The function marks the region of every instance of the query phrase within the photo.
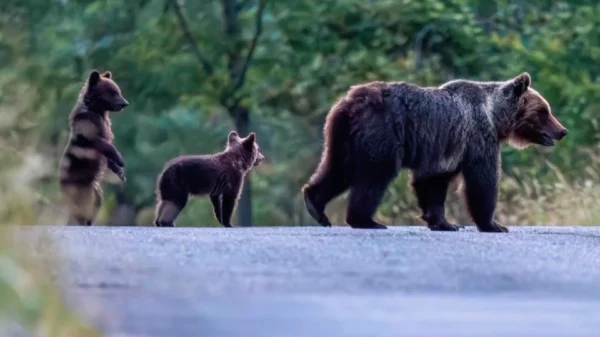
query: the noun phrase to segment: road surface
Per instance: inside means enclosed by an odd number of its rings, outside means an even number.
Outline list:
[[[404,227],[385,230],[356,230],[346,227],[211,228],[79,227],[39,227],[22,229],[28,236],[49,231],[61,247],[65,259],[60,272],[67,276],[62,282],[72,306],[110,336],[476,336],[600,336],[600,228],[580,227],[512,227],[509,234],[478,233],[472,227],[457,233],[431,232],[422,227]]]

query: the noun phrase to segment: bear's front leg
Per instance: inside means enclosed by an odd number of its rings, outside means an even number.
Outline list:
[[[446,173],[431,177],[421,177],[415,172],[412,185],[415,191],[419,206],[422,211],[422,219],[427,223],[427,227],[433,231],[457,231],[464,226],[450,224],[445,217],[445,205],[447,190],[452,179],[456,176],[457,172]]]
[[[222,199],[220,194],[218,195],[211,195],[210,198],[213,208],[214,214],[219,223],[219,224],[223,224],[222,213]]]
[[[466,166],[463,172],[466,190],[467,204],[471,215],[477,227],[480,232],[508,232],[507,228],[497,223],[493,220],[497,199],[498,191],[498,182],[499,178],[498,171],[498,156],[489,156],[491,157],[479,158],[475,161],[470,161]]]
[[[125,167],[125,163],[121,154],[114,145],[101,138],[97,138],[94,143],[95,148],[103,154],[106,158],[115,162],[118,167]]]
[[[224,190],[221,195],[221,224],[225,227],[236,227],[231,224],[231,218],[234,211],[236,207],[237,202],[243,186],[243,181],[244,177],[242,176],[239,181],[231,182],[229,187]]]
[[[225,227],[234,227],[231,223],[231,218],[236,206],[236,195],[232,193],[224,193],[222,197],[222,201],[221,216],[222,222],[221,224]]]
[[[126,178],[123,167],[118,166],[116,162],[109,158],[107,158],[107,168],[115,174],[122,182],[126,182]]]

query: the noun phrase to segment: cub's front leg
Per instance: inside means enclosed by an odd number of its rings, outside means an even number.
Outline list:
[[[96,149],[100,152],[110,161],[114,161],[118,167],[126,167],[122,156],[115,146],[103,139],[95,139],[94,145]]]
[[[112,160],[107,158],[107,168],[115,174],[122,182],[126,182],[126,179],[123,167],[118,166],[116,162]]]
[[[97,139],[95,142],[95,147],[106,157],[107,161],[107,168],[115,174],[122,182],[126,181],[124,170],[125,165],[122,156],[115,146],[108,142],[102,139]]]
[[[219,223],[219,224],[223,225],[222,212],[222,195],[211,195],[210,198],[211,202],[213,206],[214,214]]]
[[[242,186],[243,182],[241,177],[240,181],[232,182],[229,188],[223,191],[221,203],[221,215],[222,225],[225,227],[234,227],[231,223],[231,218],[236,206]]]

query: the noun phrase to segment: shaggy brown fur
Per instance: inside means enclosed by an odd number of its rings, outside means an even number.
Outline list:
[[[78,100],[69,117],[69,125],[70,135],[68,143],[61,158],[59,172],[59,182],[61,191],[69,213],[69,225],[92,225],[102,202],[102,191],[99,183],[102,179],[103,170],[107,167],[125,182],[123,157],[112,144],[114,136],[111,130],[111,122],[109,116],[109,111],[120,111],[127,106],[128,102],[124,99],[118,86],[112,79],[112,74],[108,71],[102,74],[94,70],[90,74],[81,92]]]
[[[388,186],[403,167],[412,171],[414,188],[423,219],[431,230],[456,231],[460,227],[447,222],[445,215],[445,202],[448,185],[456,177],[462,174],[470,213],[479,230],[485,232],[506,232],[506,228],[493,221],[500,170],[500,145],[503,141],[520,148],[532,144],[551,146],[566,135],[567,131],[554,117],[546,100],[530,86],[531,78],[526,72],[510,80],[501,82],[451,81],[437,88],[425,88],[402,82],[375,82],[353,87],[330,110],[324,128],[325,144],[319,166],[303,189],[305,204],[311,216],[323,226],[332,226],[324,211],[330,201],[348,189],[350,193],[346,222],[354,228],[387,228],[372,219]]]
[[[224,151],[213,155],[200,155],[180,156],[169,161],[165,166],[158,178],[156,188],[157,200],[154,224],[160,227],[175,227],[174,221],[186,205],[190,195],[195,196],[208,195],[212,203],[216,220],[225,227],[232,227],[231,218],[241,191],[246,174],[254,167],[259,165],[264,159],[254,133],[250,133],[246,138],[240,138],[236,131],[231,131],[228,137],[227,145]]]

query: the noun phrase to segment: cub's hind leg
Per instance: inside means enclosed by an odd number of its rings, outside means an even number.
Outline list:
[[[185,202],[183,204],[165,200],[160,200],[157,205],[156,215],[154,223],[156,227],[176,227],[174,222],[182,210],[185,206]]]
[[[87,185],[72,184],[68,183],[63,183],[61,186],[61,192],[69,213],[69,220],[67,225],[72,225],[87,226],[92,223],[99,208],[97,205],[98,201],[96,195],[97,192],[93,186]]]
[[[188,201],[189,197],[188,191],[177,184],[177,176],[167,174],[163,174],[158,179],[157,199],[155,213],[154,225],[158,227],[175,227],[174,221],[185,207]]]
[[[98,182],[94,182],[92,186],[93,192],[94,201],[93,202],[93,209],[91,215],[91,216],[87,221],[87,225],[90,226],[95,222],[103,202],[103,192],[99,183]]]

